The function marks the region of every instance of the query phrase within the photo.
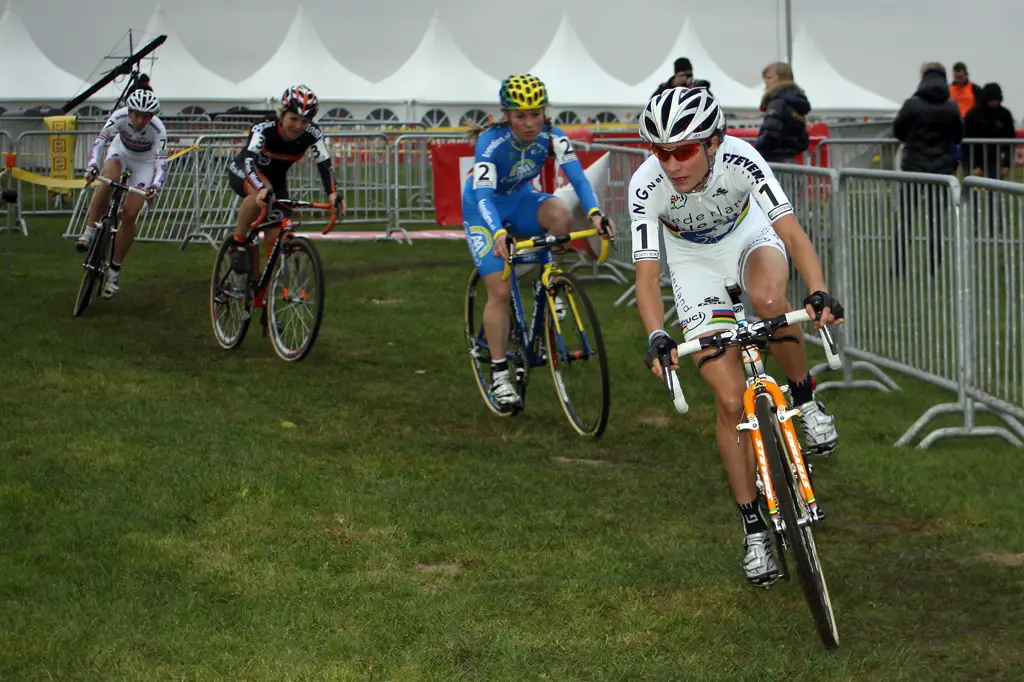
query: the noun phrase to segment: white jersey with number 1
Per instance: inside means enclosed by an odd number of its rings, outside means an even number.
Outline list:
[[[144,189],[151,185],[159,189],[165,181],[168,168],[167,131],[161,120],[155,115],[143,130],[139,131],[132,127],[128,108],[124,107],[113,112],[97,136],[89,157],[88,165],[102,166],[101,157],[107,145],[112,145],[106,160],[117,159],[121,164],[122,168],[131,171],[131,185]]]
[[[746,291],[745,265],[751,253],[762,247],[773,247],[785,254],[785,247],[771,225],[780,218],[793,213],[793,208],[767,163],[752,145],[738,138],[726,135],[714,156],[711,176],[704,191],[693,193],[676,192],[655,155],[650,156],[632,176],[628,193],[634,261],[659,261],[663,252],[669,268],[682,329],[686,340],[733,325],[736,321],[723,282],[726,277],[734,279]]]

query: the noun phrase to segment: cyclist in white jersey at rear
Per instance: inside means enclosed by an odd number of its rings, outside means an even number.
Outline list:
[[[119,291],[119,277],[123,263],[133,242],[137,217],[145,202],[153,200],[166,179],[168,167],[166,127],[156,115],[160,109],[159,101],[151,90],[137,89],[128,96],[124,107],[113,112],[98,135],[90,154],[85,177],[87,182],[92,182],[101,173],[99,163],[106,146],[111,145],[102,168],[102,175],[108,179],[120,181],[123,169],[130,172],[129,185],[148,191],[147,197],[127,192],[123,198],[121,219],[114,245],[114,254],[101,295],[108,299]],[[76,242],[76,251],[84,253],[89,249],[99,223],[108,207],[112,190],[109,185],[99,184],[95,189],[90,205],[85,230]]]
[[[816,325],[842,321],[843,307],[828,292],[817,253],[793,213],[792,207],[766,162],[748,142],[725,134],[724,116],[713,96],[705,88],[674,88],[652,97],[639,120],[640,136],[652,145],[653,153],[631,177],[629,196],[637,307],[648,336],[648,364],[660,379],[662,370],[656,358],[668,349],[677,368],[676,344],[663,328],[660,257],[663,252],[668,264],[684,341],[735,328],[736,321],[723,280],[730,277],[741,285],[759,318],[775,317],[791,311],[787,295],[790,256],[811,292],[802,302],[817,318]],[[768,585],[779,577],[770,549],[771,537],[758,501],[753,453],[746,439],[739,439],[736,427],[744,417],[742,399],[746,384],[738,349],[734,348],[699,369],[716,400],[718,449],[743,521],[746,577],[752,585]],[[832,419],[814,397],[802,332],[796,325],[778,332],[795,336],[799,341],[772,345],[772,354],[786,373],[793,402],[800,411],[806,450],[818,454],[830,453],[839,439]],[[695,361],[715,351],[709,350],[694,355]]]

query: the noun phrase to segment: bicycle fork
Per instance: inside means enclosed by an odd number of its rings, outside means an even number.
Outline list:
[[[744,395],[744,409],[748,420],[737,425],[737,430],[749,432],[753,447],[757,464],[759,483],[764,492],[767,501],[769,513],[775,531],[784,536],[784,524],[778,509],[776,494],[769,470],[764,444],[755,410],[755,401],[759,395],[767,394],[772,400],[782,436],[795,472],[790,472],[797,478],[801,495],[808,508],[809,514],[808,523],[820,521],[822,517],[818,507],[792,419],[800,414],[799,410],[788,408],[782,389],[772,380],[759,378],[754,383],[760,384],[758,388],[748,388]]]

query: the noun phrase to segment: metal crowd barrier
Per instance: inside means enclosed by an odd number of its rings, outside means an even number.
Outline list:
[[[965,396],[967,368],[970,362],[967,336],[968,302],[962,293],[967,283],[963,258],[965,243],[960,210],[960,184],[951,176],[859,169],[839,170],[839,190],[844,202],[842,258],[840,262],[840,294],[848,315],[845,327],[845,354],[903,373],[958,393],[958,402],[933,405],[895,443],[906,445],[935,417],[942,414],[965,414],[965,426],[939,429],[927,435],[918,446],[923,448],[946,436],[998,435],[1017,445],[1021,442],[1003,427],[974,427]]]
[[[392,219],[383,238],[392,238],[392,233],[398,232],[408,243],[412,243],[404,224],[435,224],[433,193],[433,172],[429,152],[430,145],[437,143],[467,143],[469,139],[466,133],[404,133],[393,138],[391,148],[393,207]]]
[[[964,237],[962,244],[964,273],[961,294],[966,309],[962,324],[965,364],[962,378],[965,421],[964,431],[969,434],[997,435],[1012,441],[1003,429],[975,426],[974,415],[980,404],[996,412],[1017,435],[1024,439],[1024,430],[1016,419],[1024,419],[1024,185],[968,176],[963,182],[961,197],[961,215]]]

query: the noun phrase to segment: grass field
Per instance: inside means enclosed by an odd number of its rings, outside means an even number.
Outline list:
[[[0,680],[1018,680],[1024,678],[1024,499],[1020,495],[1020,454],[997,440],[941,441],[927,452],[890,445],[925,408],[952,396],[899,376],[900,393],[823,393],[841,431],[841,449],[816,467],[817,492],[829,518],[817,535],[842,638],[837,652],[822,650],[796,581],[754,591],[742,578],[740,526],[714,447],[714,410],[692,367],[683,372],[692,412],[680,418],[642,365],[643,336],[635,310],[612,307],[621,287],[593,284],[610,357],[613,408],[607,433],[598,443],[579,440],[565,423],[546,370],[533,376],[528,412],[512,421],[491,417],[473,384],[461,332],[462,298],[470,262],[463,243],[319,243],[328,278],[326,319],[311,357],[296,366],[280,362],[255,327],[239,352],[218,349],[209,329],[207,279],[215,252],[210,249],[137,244],[122,275],[122,294],[71,318],[81,261],[57,224],[34,220],[29,239],[14,235],[14,278],[2,280],[3,391],[0,395]]]

